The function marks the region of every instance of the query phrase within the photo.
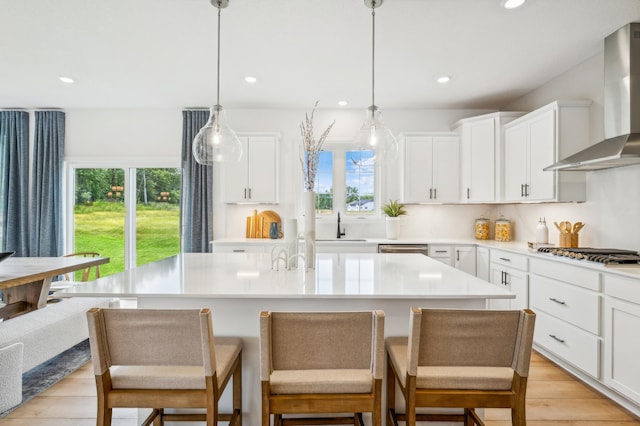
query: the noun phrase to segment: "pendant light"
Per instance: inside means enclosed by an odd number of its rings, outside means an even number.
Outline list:
[[[396,139],[388,128],[382,123],[380,110],[375,104],[375,9],[382,5],[383,0],[364,0],[365,6],[371,8],[372,18],[372,101],[371,105],[366,111],[366,118],[361,128],[354,141],[357,149],[364,150],[374,150],[377,159],[388,160],[393,159],[397,156],[398,150],[398,144]]]
[[[238,162],[242,155],[242,145],[236,134],[228,125],[225,112],[219,101],[220,95],[220,23],[221,9],[228,7],[228,0],[211,0],[211,4],[218,9],[217,58],[217,96],[216,105],[211,107],[208,121],[200,130],[194,139],[193,144],[193,154],[197,163],[204,165],[213,165],[214,163],[231,162]]]

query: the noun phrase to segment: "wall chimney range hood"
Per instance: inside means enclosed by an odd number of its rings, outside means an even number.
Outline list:
[[[640,23],[630,23],[620,29],[606,38],[604,44],[604,130],[606,139],[545,168],[544,171],[574,171],[597,170],[636,164],[640,164]]]

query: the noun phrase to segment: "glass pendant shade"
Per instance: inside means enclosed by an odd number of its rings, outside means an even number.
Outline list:
[[[193,146],[193,154],[196,161],[203,165],[213,165],[214,163],[229,162],[239,162],[242,155],[242,146],[241,142],[234,131],[228,126],[225,112],[219,104],[210,109],[210,114],[208,122],[202,127],[194,139]]]
[[[376,158],[382,160],[391,160],[396,158],[398,153],[398,142],[392,133],[384,124],[381,119],[381,112],[374,104],[366,110],[366,118],[354,141],[357,150],[373,150],[376,154]]]

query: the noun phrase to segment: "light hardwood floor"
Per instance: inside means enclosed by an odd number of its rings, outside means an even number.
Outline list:
[[[532,361],[527,396],[527,426],[623,426],[640,425],[640,421],[614,403],[580,382],[538,354],[534,354]],[[5,418],[0,420],[2,426],[95,426],[96,399],[93,372],[89,363],[16,410]],[[506,426],[511,424],[509,410],[489,409],[485,411],[487,426]],[[115,409],[113,426],[132,426],[137,424],[137,411],[133,409]]]

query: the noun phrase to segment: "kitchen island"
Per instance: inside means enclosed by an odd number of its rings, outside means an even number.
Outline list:
[[[259,337],[259,312],[264,310],[281,311],[335,311],[380,309],[385,312],[385,335],[407,335],[409,327],[409,311],[412,306],[448,308],[485,309],[488,299],[510,299],[514,295],[494,285],[419,254],[317,254],[316,268],[305,271],[305,267],[290,270],[273,268],[269,253],[218,253],[214,254],[181,254],[91,282],[65,291],[66,296],[137,297],[139,308],[196,308],[207,307],[212,309],[215,335],[232,335],[241,337],[244,343],[243,368],[243,424],[252,425],[260,424]],[[227,407],[229,400],[223,400],[221,407]]]

